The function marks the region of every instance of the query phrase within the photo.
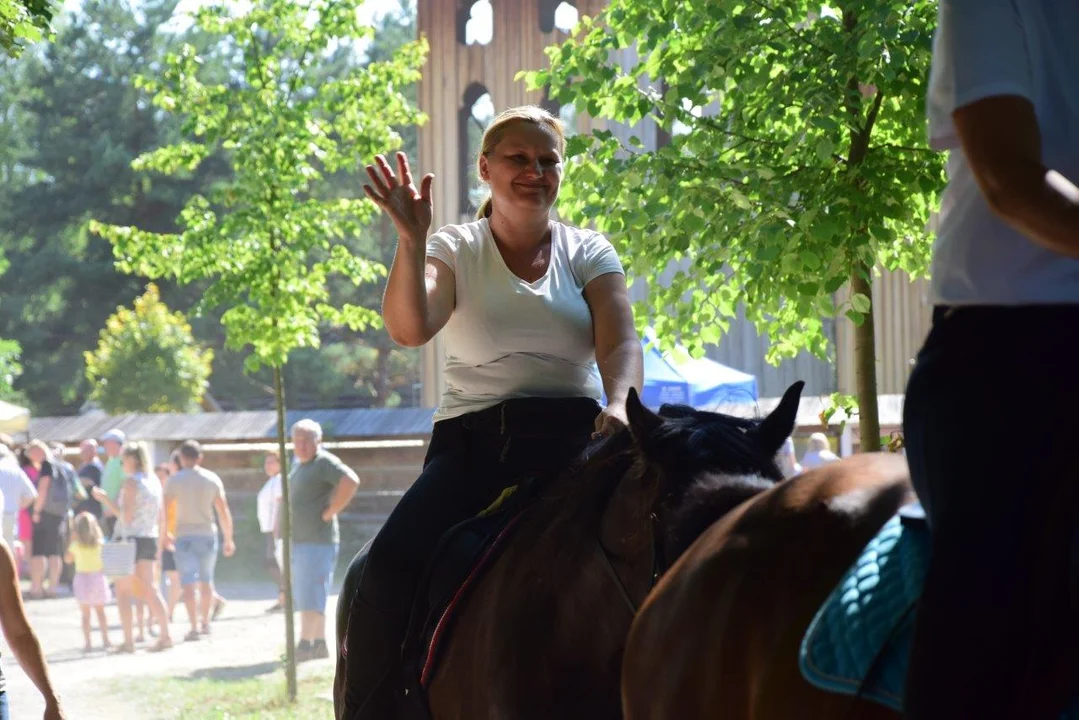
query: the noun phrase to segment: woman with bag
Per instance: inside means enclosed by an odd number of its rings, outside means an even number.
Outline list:
[[[134,557],[134,569],[127,574],[115,576],[115,587],[125,642],[116,651],[122,653],[134,653],[131,601],[137,598],[147,603],[153,616],[161,629],[159,640],[150,650],[156,652],[171,648],[173,643],[169,634],[167,607],[154,581],[154,564],[158,553],[163,496],[160,483],[147,475],[150,464],[149,455],[144,442],[126,444],[122,453],[122,461],[127,478],[122,486],[118,507],[101,488],[93,488],[94,497],[118,518],[116,533],[121,543],[127,546],[125,558],[129,564],[132,553]],[[108,575],[118,571],[111,568],[113,549],[107,546],[102,549]]]

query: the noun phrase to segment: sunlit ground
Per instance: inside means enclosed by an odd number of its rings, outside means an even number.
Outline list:
[[[273,601],[274,589],[270,583],[233,583],[220,585],[219,591],[230,601],[208,637],[190,644],[181,640],[188,629],[185,610],[178,608],[171,626],[176,648],[157,654],[146,651],[153,641],[150,637],[135,655],[111,655],[100,649],[100,635],[94,630],[94,651],[84,654],[79,609],[72,597],[28,602],[26,609],[47,653],[54,684],[59,688],[70,720],[104,720],[266,718],[332,718],[332,660],[311,661],[300,666],[300,702],[292,707],[284,701],[284,615],[263,612]],[[0,645],[13,718],[40,718],[44,706],[39,695],[13,659],[5,643]],[[117,645],[122,639],[116,606],[109,606],[110,640]],[[330,596],[329,617],[334,617],[337,595]]]

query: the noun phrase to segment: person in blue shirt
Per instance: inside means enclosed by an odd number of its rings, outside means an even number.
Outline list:
[[[930,144],[948,152],[948,186],[943,198],[931,272],[934,322],[909,382],[904,413],[907,455],[917,493],[927,512],[933,539],[933,555],[917,617],[906,695],[906,717],[921,720],[936,718],[1055,719],[1075,694],[1079,674],[1071,657],[1079,647],[1069,589],[1073,538],[1079,517],[1079,462],[1073,448],[1079,395],[1079,187],[1079,2],[1060,0],[941,0],[928,95]],[[1002,432],[1007,432],[1010,446],[1001,452],[977,451]]]

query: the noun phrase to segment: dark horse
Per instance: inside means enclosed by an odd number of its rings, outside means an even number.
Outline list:
[[[673,563],[705,528],[743,502],[773,486],[781,477],[774,458],[793,427],[802,385],[796,382],[770,416],[758,421],[667,405],[657,415],[644,407],[633,392],[627,404],[628,432],[619,433],[587,452],[585,460],[549,483],[515,528],[510,542],[480,578],[461,610],[428,690],[429,707],[434,720],[620,719],[622,715],[619,685],[624,644],[637,607],[652,588],[657,572]],[[347,609],[358,580],[357,555],[339,601]],[[340,703],[342,668],[340,660],[334,698]],[[343,638],[348,617],[338,615],[338,638]]]
[[[666,574],[642,606],[628,639],[623,664],[623,695],[626,720],[770,720],[842,718],[897,720],[898,714],[881,705],[819,690],[802,678],[798,665],[800,643],[811,619],[871,538],[913,495],[905,460],[897,455],[865,453],[813,470],[761,493],[705,531]]]

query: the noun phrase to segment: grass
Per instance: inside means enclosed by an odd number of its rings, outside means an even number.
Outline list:
[[[333,680],[332,669],[320,669],[315,672],[302,674],[298,682],[298,696],[296,704],[287,703],[283,672],[276,672],[269,676],[235,680],[175,678],[147,678],[138,681],[136,690],[128,678],[117,689],[138,706],[141,716],[175,720],[295,720],[314,718],[333,718],[332,702],[329,698]]]

